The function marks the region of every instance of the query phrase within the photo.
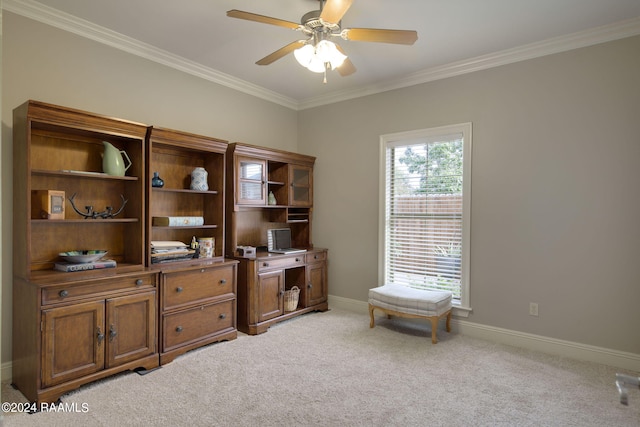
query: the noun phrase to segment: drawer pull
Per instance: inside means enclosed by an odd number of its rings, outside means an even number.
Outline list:
[[[63,298],[68,296],[68,291],[66,290],[62,290],[59,292],[59,296]]]
[[[142,279],[138,279],[135,281],[135,285],[137,286],[141,286],[143,284],[143,280]]]
[[[227,283],[226,279],[222,279],[218,282],[222,285],[223,285]]]
[[[200,272],[203,273],[205,272],[205,269],[201,269]]]
[[[219,316],[220,319],[224,319],[226,318],[226,314],[225,313],[221,313]]]
[[[175,329],[175,331],[179,333],[182,332],[183,328],[182,326],[177,326]]]
[[[301,261],[300,258],[295,258],[295,262],[300,262]]]
[[[97,339],[98,345],[100,345],[104,339],[104,335],[101,331],[100,327],[98,327],[97,330]]]
[[[109,338],[110,343],[116,337],[117,333],[117,332],[115,329],[114,325],[110,325]]]
[[[176,290],[177,293],[181,293],[183,290],[183,288],[181,287],[177,287]]]
[[[269,265],[269,263],[265,262],[263,262],[263,267],[268,267]]]
[[[314,259],[318,259],[319,258],[318,255],[314,255]]]

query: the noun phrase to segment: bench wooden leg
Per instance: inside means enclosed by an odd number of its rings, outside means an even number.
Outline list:
[[[374,315],[374,306],[370,304],[369,305],[370,323],[370,328],[372,328],[375,326]]]
[[[439,320],[437,316],[435,316],[429,318],[431,322],[432,332],[432,344],[436,344],[437,342],[437,334],[438,320]]]
[[[446,324],[446,330],[447,332],[451,332],[450,322],[451,318],[451,310],[447,313]]]

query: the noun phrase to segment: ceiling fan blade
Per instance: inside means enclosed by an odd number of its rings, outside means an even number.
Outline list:
[[[414,44],[418,37],[416,31],[410,30],[369,29],[364,28],[353,28],[343,30],[340,36],[346,40],[357,41],[376,42],[411,45]]]
[[[337,69],[340,75],[344,77],[353,74],[356,70],[356,69],[352,62],[348,57],[344,61]],[[336,47],[339,51],[341,53],[346,56],[347,56],[346,52],[337,44],[336,43]]]
[[[300,24],[292,22],[270,17],[234,9],[227,11],[227,16],[230,17],[252,21],[273,25],[279,26],[292,29],[298,29],[302,27]]]
[[[293,51],[301,47],[305,44],[305,40],[299,40],[291,43],[279,49],[256,62],[257,65],[268,65],[283,57]]]
[[[342,76],[344,77],[353,74],[356,70],[356,69],[352,62],[348,57],[337,69],[338,73]]]
[[[340,22],[340,21],[351,5],[353,0],[327,0],[321,12],[320,17],[323,21],[330,23],[336,24]]]

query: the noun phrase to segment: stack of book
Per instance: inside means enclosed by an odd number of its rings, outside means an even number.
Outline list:
[[[177,241],[151,241],[151,263],[159,263],[190,259],[194,257],[195,251],[183,242]]]
[[[60,262],[55,262],[54,267],[55,270],[66,272],[81,271],[110,268],[115,268],[117,264],[115,260],[102,259],[97,261],[84,263]]]

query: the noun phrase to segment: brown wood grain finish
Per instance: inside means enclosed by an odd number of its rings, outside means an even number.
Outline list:
[[[107,316],[105,324],[107,367],[114,367],[157,353],[156,308],[156,291],[151,291],[130,296],[118,297],[107,300]]]
[[[148,369],[158,366],[156,288],[157,274],[147,271],[145,263],[145,225],[146,125],[34,101],[28,101],[14,110],[14,201],[13,382],[31,402],[51,402],[82,384],[125,370],[140,367]],[[107,250],[107,258],[117,260],[117,268],[67,273],[52,269],[61,252],[89,249]],[[65,192],[64,219],[44,219],[31,209],[33,190],[56,190]],[[131,162],[123,177],[102,174],[103,140],[126,153]],[[75,193],[74,202],[80,212],[88,213],[88,205],[94,212],[117,211],[126,202],[121,212],[114,218],[87,219],[74,211],[69,200]]]
[[[146,274],[142,274],[103,280],[95,280],[84,283],[69,283],[62,285],[43,288],[42,293],[42,304],[45,305],[54,303],[69,302],[80,299],[90,297],[98,297],[112,294],[115,292],[130,292],[134,291],[154,289],[156,285],[156,275]]]
[[[105,350],[104,334],[105,306],[104,300],[73,305],[43,311],[44,332],[43,341],[42,364],[43,369],[42,380],[43,386],[50,386],[86,375],[101,370],[104,366]]]
[[[224,225],[225,217],[225,176],[227,142],[222,140],[175,130],[154,127],[149,130],[147,138],[149,171],[147,178],[147,259],[150,264],[150,242],[160,240],[180,241],[189,244],[193,237],[211,237],[215,238],[214,259],[223,260],[225,247]],[[153,216],[192,216],[204,218],[204,225],[196,227],[161,227],[152,225]],[[208,191],[191,191],[191,173],[197,167],[203,167],[208,173]],[[151,187],[151,176],[156,171],[165,183],[162,188]],[[154,268],[164,268],[159,265]]]
[[[169,310],[179,308],[186,305],[191,305],[220,297],[235,298],[234,279],[234,270],[232,266],[222,268],[203,268],[190,270],[177,273],[169,273],[164,275],[162,305],[163,310]]]
[[[190,309],[166,315],[163,319],[163,333],[164,351],[169,352],[184,345],[199,341],[209,337],[221,334],[235,329],[235,300],[231,300],[224,302],[205,305],[194,307]]]

